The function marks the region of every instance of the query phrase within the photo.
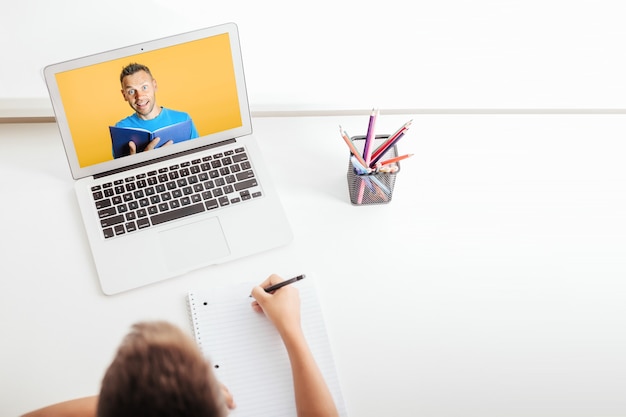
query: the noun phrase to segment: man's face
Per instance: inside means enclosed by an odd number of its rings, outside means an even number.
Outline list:
[[[159,109],[155,108],[156,104],[155,94],[157,87],[156,81],[149,74],[144,71],[139,71],[135,73],[124,77],[122,83],[122,93],[124,98],[135,111],[140,118],[145,119],[151,119],[155,117],[159,114]]]

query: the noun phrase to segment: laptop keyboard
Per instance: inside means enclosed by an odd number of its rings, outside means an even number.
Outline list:
[[[156,170],[152,169],[140,174],[94,186],[91,189],[105,239],[130,233],[153,226],[206,211],[244,202],[262,195],[244,147],[235,149],[192,160]]]

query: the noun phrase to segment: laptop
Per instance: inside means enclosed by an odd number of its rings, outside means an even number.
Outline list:
[[[104,52],[47,66],[43,72],[75,185],[75,190],[102,291],[110,295],[151,284],[211,265],[219,264],[286,245],[292,240],[292,231],[252,130],[238,30],[234,22]],[[186,140],[169,140],[166,133],[139,147],[130,138],[123,155],[113,151],[112,127],[155,130],[158,124],[173,124],[183,119],[192,121],[192,136]]]

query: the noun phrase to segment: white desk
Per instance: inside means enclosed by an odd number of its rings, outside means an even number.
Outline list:
[[[101,378],[121,338],[133,322],[144,319],[167,319],[189,330],[184,297],[187,290],[237,280],[261,280],[274,271],[284,276],[313,271],[319,280],[337,366],[349,414],[355,417],[392,416],[626,416],[626,117],[617,115],[442,115],[390,116],[380,115],[377,132],[391,132],[411,117],[415,120],[399,150],[417,154],[403,163],[390,205],[358,207],[349,204],[346,179],[347,148],[338,135],[339,123],[352,135],[365,133],[367,117],[256,119],[253,125],[274,175],[295,234],[295,241],[287,247],[115,296],[104,296],[100,291],[79,215],[63,150],[54,124],[0,125],[0,234],[0,297],[2,344],[0,387],[0,415],[12,416],[47,404],[97,392]],[[9,203],[8,195],[17,195],[17,202]]]

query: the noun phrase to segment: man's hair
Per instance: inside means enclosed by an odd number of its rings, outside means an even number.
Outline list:
[[[222,417],[228,413],[222,393],[208,362],[203,356],[194,341],[175,326],[166,322],[145,322],[135,324],[120,346],[103,379],[97,409],[97,417],[134,417],[138,416],[153,417]]]
[[[152,78],[152,75],[149,68],[146,66],[142,64],[136,63],[131,63],[123,68],[120,75],[120,83],[124,83],[123,82],[124,77],[128,76],[140,71],[144,71],[150,75]]]

